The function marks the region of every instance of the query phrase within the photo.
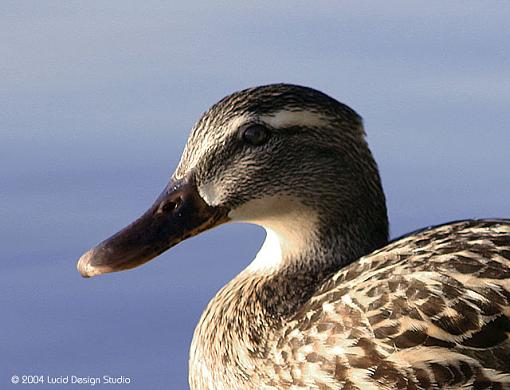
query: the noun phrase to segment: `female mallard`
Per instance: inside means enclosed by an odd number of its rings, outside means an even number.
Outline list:
[[[347,389],[510,388],[510,220],[477,220],[461,221],[423,230],[388,244],[387,212],[377,167],[365,140],[361,119],[352,109],[313,89],[281,83],[245,90],[224,98],[205,113],[193,129],[182,158],[170,182],[153,205],[140,219],[83,255],[77,265],[83,277],[138,267],[186,238],[231,220],[260,224],[267,230],[267,238],[253,262],[214,297],[202,316],[192,341],[190,363],[191,389]]]

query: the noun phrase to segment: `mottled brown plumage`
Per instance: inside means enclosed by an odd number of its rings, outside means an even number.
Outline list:
[[[388,225],[385,200],[377,168],[366,141],[361,119],[353,110],[317,90],[293,85],[277,84],[240,91],[221,100],[203,115],[194,127],[172,181],[148,212],[133,224],[82,256],[77,267],[84,277],[131,268],[144,262],[188,237],[227,220],[261,224],[267,231],[267,239],[254,261],[218,293],[208,305],[196,329],[191,348],[189,380],[192,390],[285,389],[349,390],[382,389],[510,389],[510,220],[471,220],[452,223],[416,232],[388,244]],[[255,143],[247,142],[244,131],[254,125],[263,132]],[[211,253],[206,266],[214,266],[215,253]]]
[[[254,313],[264,313],[256,293],[271,277],[254,278],[242,274],[222,290],[209,306],[196,335],[206,348],[217,348],[216,362],[213,366],[209,382],[192,382],[195,388],[298,389],[365,389],[510,388],[510,221],[463,221],[428,229],[393,242],[387,246],[346,266],[326,279],[312,296],[291,315],[271,321],[257,319]],[[237,357],[238,371],[217,379]],[[244,358],[232,356],[244,349]],[[257,331],[255,324],[266,324]],[[255,332],[259,337],[250,337]]]

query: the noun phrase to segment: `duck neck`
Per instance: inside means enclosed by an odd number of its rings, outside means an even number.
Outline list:
[[[301,271],[292,262],[283,267],[265,272],[255,272],[251,269],[246,269],[219,291],[206,308],[195,331],[190,353],[190,384],[192,389],[207,389],[248,388],[247,383],[254,381],[257,376],[257,371],[262,368],[259,361],[270,358],[271,348],[277,335],[290,316],[298,310],[299,306],[311,296],[327,271],[315,268],[309,273]]]
[[[190,383],[195,383],[194,388],[201,388],[198,383],[228,383],[235,388],[242,388],[243,381],[251,379],[257,369],[256,360],[268,357],[272,343],[282,327],[316,291],[325,279],[344,265],[375,249],[375,245],[366,243],[366,235],[347,225],[340,226],[320,218],[311,217],[312,213],[299,213],[264,222],[267,233],[266,239],[257,256],[245,270],[223,288],[208,305],[195,332],[191,349],[190,368]]]

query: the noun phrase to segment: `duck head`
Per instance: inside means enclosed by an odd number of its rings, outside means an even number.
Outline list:
[[[349,107],[314,89],[286,84],[275,84],[240,91],[224,98],[205,112],[193,128],[179,164],[169,183],[155,202],[139,219],[84,254],[78,262],[78,270],[85,277],[133,268],[150,260],[185,239],[228,221],[250,222],[263,226],[268,232],[265,244],[250,267],[254,270],[274,268],[288,258],[295,258],[307,248],[320,251],[327,247],[351,257],[358,257],[384,244],[388,233],[385,201],[376,165],[366,143],[361,118]]]

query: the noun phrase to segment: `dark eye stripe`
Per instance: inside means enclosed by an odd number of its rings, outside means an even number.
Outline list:
[[[242,130],[242,137],[243,141],[251,145],[255,146],[259,146],[265,143],[269,139],[270,133],[268,129],[264,125],[258,124],[252,124]]]

